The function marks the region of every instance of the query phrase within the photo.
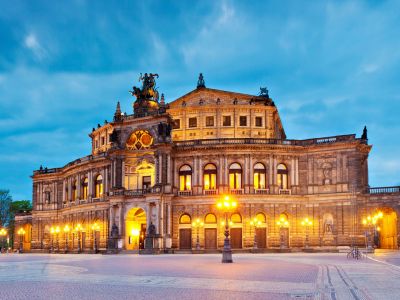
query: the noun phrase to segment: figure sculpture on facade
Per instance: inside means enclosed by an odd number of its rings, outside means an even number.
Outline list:
[[[197,84],[197,88],[205,88],[205,83],[204,78],[202,73],[200,73],[199,76]]]

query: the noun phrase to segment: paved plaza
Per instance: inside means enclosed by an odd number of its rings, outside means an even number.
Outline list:
[[[307,254],[303,253],[273,254],[234,254],[234,264],[220,264],[221,255],[216,254],[190,255],[183,254],[150,256],[126,254],[115,255],[57,254],[0,254],[0,299],[171,299],[400,299],[400,252],[395,252],[380,252],[358,261],[346,259],[346,254],[336,253]]]

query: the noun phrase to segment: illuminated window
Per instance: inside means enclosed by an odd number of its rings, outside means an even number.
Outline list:
[[[103,179],[101,175],[98,175],[95,180],[95,198],[100,198],[103,194]]]
[[[223,126],[231,126],[231,116],[223,116]]]
[[[207,214],[205,217],[205,222],[203,223],[209,224],[213,224],[217,223],[217,220],[215,215],[211,213]]]
[[[214,126],[214,117],[212,116],[207,116],[206,119],[206,125],[207,127],[211,127]]]
[[[77,185],[75,180],[72,184],[72,201],[75,201],[77,198]]]
[[[240,189],[242,186],[242,170],[241,166],[237,163],[234,163],[230,165],[229,170],[229,185],[230,189]]]
[[[190,191],[191,189],[192,170],[190,166],[188,165],[183,165],[179,170],[180,187],[180,191]]]
[[[236,213],[235,213],[233,214],[232,214],[231,218],[231,222],[234,223],[242,223],[242,218],[240,214]]]
[[[186,214],[182,214],[179,220],[180,225],[181,224],[191,224],[191,219],[190,215]]]
[[[262,223],[266,223],[266,217],[264,213],[258,213],[256,216],[257,220],[261,222]]]
[[[85,200],[88,198],[88,178],[86,177],[82,180],[82,183],[81,188],[82,186],[81,194],[82,192],[81,197],[84,201]]]
[[[240,126],[247,126],[247,116],[240,116],[239,122],[240,120]]]
[[[288,187],[288,172],[287,167],[283,164],[279,164],[277,167],[277,184],[280,189],[287,189]]]
[[[195,117],[191,118],[189,118],[189,125],[188,127],[190,128],[197,127],[197,118]]]
[[[266,187],[266,171],[265,166],[261,163],[257,163],[254,167],[254,188],[257,189],[265,189]]]
[[[215,165],[213,164],[207,164],[204,168],[204,189],[207,190],[212,190],[216,189],[217,185],[216,186],[217,173],[217,169]]]
[[[262,123],[262,117],[255,117],[255,126],[258,127],[262,127],[263,126]]]

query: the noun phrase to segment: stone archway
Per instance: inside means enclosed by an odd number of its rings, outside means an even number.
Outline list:
[[[134,207],[129,210],[126,215],[125,220],[125,250],[137,250],[144,249],[144,241],[146,234],[147,221],[146,220],[146,213],[144,209],[139,207]]]
[[[384,249],[398,249],[397,232],[397,214],[395,210],[391,208],[386,207],[378,210],[383,213],[383,217],[378,220],[376,233],[375,238],[375,245],[379,241],[378,247]]]

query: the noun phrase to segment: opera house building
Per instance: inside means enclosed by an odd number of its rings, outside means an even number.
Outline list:
[[[223,247],[225,226],[229,228],[231,246],[234,251],[272,251],[276,249],[337,249],[341,246],[357,245],[361,247],[398,248],[399,187],[374,188],[368,185],[368,158],[371,147],[368,140],[366,127],[360,134],[348,134],[299,140],[287,138],[277,107],[278,102],[273,101],[264,87],[257,96],[208,88],[201,74],[195,89],[173,101],[166,102],[163,95],[159,96],[156,85],[157,74],[145,74],[140,76],[141,86],[132,88],[133,113],[123,113],[118,102],[111,122],[97,125],[90,133],[91,153],[57,168],[41,167],[33,172],[33,209],[30,214],[17,215],[15,247],[20,247],[25,251],[52,251],[85,252],[114,250],[119,251],[145,251],[165,252],[194,251],[209,252],[218,251]],[[221,209],[216,202],[234,199],[237,205],[228,211]]]

